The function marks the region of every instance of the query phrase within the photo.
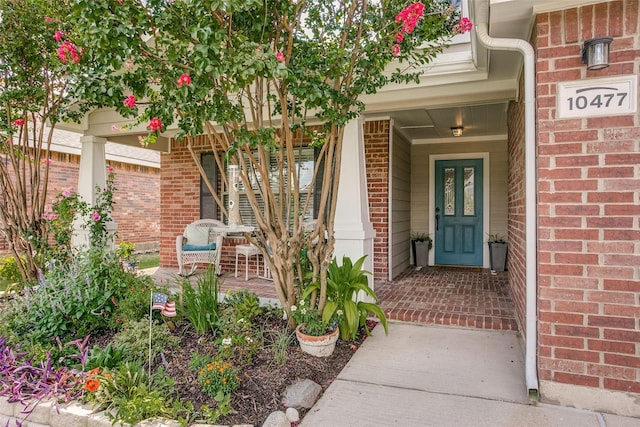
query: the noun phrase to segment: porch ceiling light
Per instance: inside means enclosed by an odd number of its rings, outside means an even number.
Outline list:
[[[451,127],[452,134],[454,137],[458,137],[462,136],[464,127],[460,126],[458,127]]]
[[[582,50],[582,62],[587,65],[587,70],[597,70],[605,68],[609,66],[609,52],[610,44],[613,40],[612,37],[607,36],[587,40],[584,42]]]

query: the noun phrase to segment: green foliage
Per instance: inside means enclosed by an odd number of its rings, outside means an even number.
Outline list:
[[[231,363],[219,358],[215,358],[195,353],[190,363],[191,368],[197,373],[198,381],[204,393],[211,397],[216,397],[220,392],[224,395],[229,395],[240,386],[240,380],[237,369],[233,367]]]
[[[338,266],[335,257],[328,269],[327,302],[322,313],[322,318],[324,322],[337,314],[339,318],[340,335],[343,340],[354,340],[361,326],[366,327],[366,318],[371,313],[378,317],[384,328],[386,333],[388,333],[387,319],[383,311],[377,304],[357,300],[359,292],[377,302],[377,297],[368,284],[367,274],[371,274],[362,268],[366,256],[362,256],[353,265],[349,257],[343,257],[342,265]],[[307,288],[303,297],[318,289],[319,284],[313,284]]]
[[[132,425],[149,418],[161,416],[172,418],[177,418],[185,415],[183,406],[175,404],[172,399],[173,392],[173,381],[169,380],[161,370],[150,379],[141,364],[125,362],[116,369],[111,371],[107,370],[102,373],[90,373],[85,384],[85,400],[94,404],[96,409],[105,410],[114,423],[119,422],[127,423]]]
[[[285,366],[287,359],[287,353],[295,339],[295,334],[287,328],[281,329],[273,329],[263,332],[263,336],[271,343],[269,344],[273,351],[275,363],[280,366]]]
[[[124,362],[125,358],[125,352],[126,348],[124,345],[118,346],[114,346],[113,343],[109,343],[105,348],[101,348],[95,345],[90,351],[87,358],[86,369],[104,368],[105,369],[114,369]]]
[[[23,279],[17,262],[15,256],[7,256],[0,260],[0,280],[8,281],[8,285],[5,290],[8,291],[21,291],[24,287],[24,279]]]
[[[181,281],[184,315],[198,333],[212,332],[216,332],[218,324],[218,302],[219,280],[214,268],[210,267],[204,275],[198,277],[195,289],[187,278]]]
[[[260,315],[263,311],[260,306],[259,297],[254,293],[250,293],[245,289],[234,292],[230,292],[225,296],[224,303],[226,304],[228,311],[236,320],[243,319],[252,323],[256,316]]]
[[[149,360],[149,331],[150,323],[149,318],[143,318],[140,320],[127,323],[119,333],[114,338],[114,345],[124,347],[128,360],[145,363]],[[151,328],[151,360],[154,360],[163,350],[167,349],[176,348],[179,344],[179,338],[171,334],[168,328],[165,324],[159,324],[154,321]]]
[[[151,279],[147,277],[138,277],[123,272],[114,253],[104,252],[99,248],[92,248],[77,254],[72,263],[52,270],[38,286],[26,289],[24,295],[19,296],[9,303],[18,306],[6,320],[15,334],[27,339],[47,343],[52,337],[59,337],[63,341],[81,338],[99,329],[116,326],[116,316],[123,311],[135,319],[143,315],[144,307],[149,307],[147,302],[138,307],[127,308],[131,301],[127,301],[130,297],[135,298],[137,290],[150,287]],[[122,308],[117,306],[124,301]]]
[[[335,330],[335,322],[328,318],[326,322],[321,317],[317,309],[313,308],[308,300],[300,299],[297,305],[292,305],[290,309],[291,316],[295,319],[296,324],[305,326],[303,331],[306,335],[317,336],[321,336]]]

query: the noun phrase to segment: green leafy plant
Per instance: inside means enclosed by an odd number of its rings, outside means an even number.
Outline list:
[[[261,332],[254,327],[252,322],[242,317],[237,317],[237,314],[232,307],[225,307],[221,312],[219,333],[216,339],[218,346],[218,355],[227,360],[232,360],[241,365],[250,365],[258,351],[262,347],[263,339]]]
[[[209,357],[196,354],[190,364],[193,370],[197,373],[198,381],[204,393],[211,397],[217,396],[220,392],[228,396],[240,386],[240,380],[237,369],[231,363],[218,358]]]
[[[113,343],[109,343],[106,347],[102,348],[95,346],[89,351],[85,368],[90,370],[96,368],[113,369],[117,367],[125,361],[125,352],[126,348],[124,345],[114,346]]]
[[[171,334],[168,327],[164,324],[159,324],[154,321],[151,324],[151,339],[149,336],[150,323],[148,318],[144,318],[138,321],[134,321],[127,323],[119,333],[114,338],[113,342],[115,346],[124,347],[128,359],[134,361],[141,363],[146,363],[149,359],[149,351],[151,351],[151,360],[153,360],[165,349],[177,348],[179,344],[179,338]],[[151,349],[149,349],[149,338],[152,344]]]
[[[116,251],[118,255],[121,260],[130,260],[135,250],[135,245],[133,242],[127,241],[121,241],[118,245]]]
[[[140,363],[125,362],[114,370],[95,369],[89,372],[84,387],[85,392],[84,397],[85,401],[93,403],[96,409],[104,410],[114,423],[121,422],[133,425],[145,419],[159,416],[174,417],[184,416],[184,407],[173,403],[173,381],[167,378],[161,370],[150,379]]]
[[[3,280],[7,282],[7,284],[4,290],[8,292],[15,291],[20,291],[25,287],[25,282],[21,274],[18,263],[13,255],[0,259],[0,280]]]
[[[488,233],[487,236],[488,234],[487,242],[490,243],[506,243],[506,236],[504,236],[498,233],[494,233],[492,234]]]
[[[375,303],[356,300],[359,292],[377,302],[377,297],[369,286],[367,275],[371,273],[362,269],[366,256],[361,257],[353,265],[350,258],[345,256],[342,261],[342,265],[339,266],[335,257],[328,269],[327,303],[322,313],[323,322],[338,314],[339,318],[340,335],[343,340],[354,340],[357,336],[358,331],[361,326],[369,333],[366,323],[367,316],[373,313],[379,320],[388,334],[387,318],[381,308]],[[305,296],[311,293],[319,288],[318,284],[311,284],[305,292]]]
[[[259,297],[254,293],[250,293],[245,289],[237,291],[227,293],[224,299],[224,302],[232,313],[233,316],[237,319],[243,318],[247,321],[252,322],[256,316],[260,315],[264,311],[260,306]]]
[[[218,304],[219,280],[214,268],[210,267],[204,275],[198,277],[195,289],[191,284],[189,279],[183,279],[181,283],[183,302],[183,308],[184,316],[190,323],[198,333],[212,332],[215,333],[218,327]]]
[[[332,319],[335,315],[337,316],[341,313],[334,312],[331,317],[325,320],[319,314],[317,309],[311,307],[310,302],[304,299],[299,300],[297,305],[293,305],[290,309],[290,315],[294,318],[297,325],[302,325],[303,331],[306,335],[317,336],[325,335],[335,330],[336,322]]]
[[[433,243],[432,239],[428,233],[418,232],[411,232],[411,239],[412,241],[421,242],[427,242],[428,244],[428,249],[432,249]]]

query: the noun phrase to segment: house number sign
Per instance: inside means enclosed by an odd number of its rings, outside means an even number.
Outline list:
[[[610,77],[558,83],[557,110],[557,118],[579,118],[625,114],[632,114],[637,112],[637,90],[638,84],[637,75]]]

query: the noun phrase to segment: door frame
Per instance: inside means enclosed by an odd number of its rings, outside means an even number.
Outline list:
[[[483,237],[489,233],[490,213],[490,152],[476,152],[474,153],[462,153],[440,154],[429,155],[429,219],[428,217],[429,230],[435,230],[435,219],[434,215],[435,209],[435,160],[483,159],[483,222],[482,226],[483,230]],[[488,246],[483,243],[483,260],[482,264],[483,268],[490,268],[489,251]],[[429,265],[434,265],[435,253],[435,249],[429,252]],[[438,243],[434,240],[434,246]],[[434,239],[436,234],[433,234]]]

